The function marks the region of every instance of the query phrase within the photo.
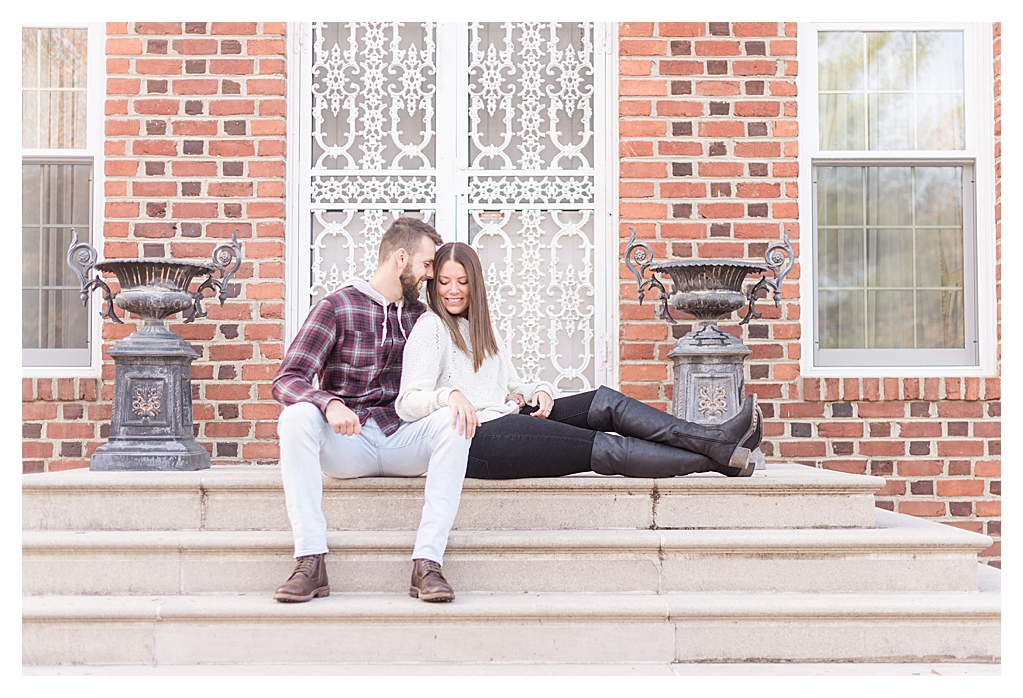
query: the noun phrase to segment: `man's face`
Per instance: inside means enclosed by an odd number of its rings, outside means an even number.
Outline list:
[[[437,249],[433,241],[426,237],[423,237],[418,251],[413,255],[407,258],[407,262],[399,277],[402,286],[405,303],[410,303],[418,299],[422,287],[426,280],[433,277],[432,263]]]

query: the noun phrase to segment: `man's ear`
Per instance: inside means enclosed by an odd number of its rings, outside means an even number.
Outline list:
[[[398,270],[403,270],[407,264],[408,260],[408,255],[407,251],[403,248],[398,248],[395,252],[392,259],[396,262]]]

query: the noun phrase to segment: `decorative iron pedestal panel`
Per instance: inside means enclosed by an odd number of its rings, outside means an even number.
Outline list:
[[[718,424],[737,414],[745,393],[743,363],[746,356],[752,353],[742,341],[721,330],[715,325],[709,324],[682,337],[668,354],[674,365],[673,413],[676,417],[701,424]]]
[[[190,368],[192,360],[199,356],[187,343],[161,325],[145,325],[142,329],[117,342],[108,352],[115,360],[115,381],[109,441],[95,451],[90,462],[90,470],[113,471],[188,471],[210,468],[210,454],[194,439]]]

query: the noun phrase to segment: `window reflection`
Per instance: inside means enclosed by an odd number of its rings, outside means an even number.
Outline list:
[[[56,148],[68,148],[81,149],[86,147],[87,105],[87,28],[27,28],[22,29],[22,147],[35,149]]]
[[[23,348],[85,348],[88,340],[88,313],[82,309],[78,281],[65,260],[72,238],[71,227],[76,228],[80,240],[89,240],[91,164],[65,164],[27,163],[22,166],[22,200]]]
[[[963,35],[961,31],[907,32],[826,32],[818,32],[819,141],[821,150],[961,150],[965,148]]]
[[[819,342],[822,349],[884,348],[961,348],[965,347],[963,202],[962,197],[963,167],[819,167],[817,173]]]

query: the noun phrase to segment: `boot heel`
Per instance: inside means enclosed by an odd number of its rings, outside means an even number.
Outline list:
[[[737,446],[733,452],[726,467],[739,469],[741,471],[745,471],[750,464],[751,460],[751,450],[741,446]]]
[[[729,477],[749,477],[753,474],[755,467],[755,463],[752,458],[750,449],[739,446],[733,452],[728,464],[724,466],[718,466],[717,471]]]

